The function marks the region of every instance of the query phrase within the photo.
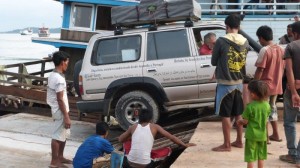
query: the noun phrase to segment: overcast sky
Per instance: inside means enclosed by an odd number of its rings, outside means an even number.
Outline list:
[[[62,18],[63,6],[60,2],[52,0],[0,0],[0,32],[2,32],[17,29],[21,29],[29,27],[41,27],[44,25],[50,28],[54,28],[61,27],[62,23]]]

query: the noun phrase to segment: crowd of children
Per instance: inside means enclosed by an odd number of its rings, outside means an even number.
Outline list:
[[[249,95],[243,95],[244,98],[249,96],[252,101],[245,106],[244,110],[241,106],[243,88],[241,80],[245,74],[245,65],[246,53],[243,46],[247,46],[247,40],[237,34],[240,23],[239,17],[233,14],[228,16],[225,21],[227,32],[226,37],[221,37],[217,40],[213,50],[212,59],[212,65],[216,66],[216,70],[215,75],[217,80],[216,103],[215,101],[216,113],[222,117],[222,123],[224,138],[224,143],[220,146],[213,148],[212,151],[231,151],[231,146],[238,147],[243,147],[240,142],[241,135],[240,130],[242,125],[247,125],[245,136],[246,140],[245,145],[245,160],[248,164],[248,168],[254,167],[254,161],[258,161],[258,168],[263,168],[263,161],[267,159],[267,145],[272,141],[282,142],[282,140],[279,136],[277,123],[278,117],[276,103],[277,95],[282,94],[282,79],[285,73],[287,80],[287,85],[284,95],[284,127],[286,138],[288,151],[288,155],[281,155],[279,159],[283,161],[296,164],[296,167],[300,167],[300,141],[296,143],[296,123],[300,105],[300,70],[298,64],[300,61],[300,22],[295,19],[296,22],[288,26],[288,33],[293,41],[285,40],[287,44],[285,51],[281,46],[273,43],[273,32],[271,28],[267,26],[260,26],[256,33],[260,44],[264,47],[260,51],[255,65],[257,68],[253,79],[248,85],[248,90]],[[237,122],[237,138],[235,142],[230,143],[230,120],[233,116]],[[270,122],[273,130],[272,135],[268,136],[268,121]],[[242,66],[234,66],[230,64],[240,65]],[[230,53],[234,50],[234,54]]]

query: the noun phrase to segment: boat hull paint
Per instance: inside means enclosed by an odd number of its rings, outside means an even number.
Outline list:
[[[39,33],[38,36],[41,37],[49,37],[50,35],[50,33],[46,34],[48,33]]]
[[[49,37],[50,36],[50,32],[49,28],[43,27],[41,28],[39,28],[38,32],[38,36],[41,37]]]

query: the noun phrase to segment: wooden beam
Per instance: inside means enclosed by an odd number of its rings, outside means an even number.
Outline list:
[[[46,62],[52,62],[52,60],[50,59],[44,59],[46,60],[41,60],[29,62],[21,63],[13,64],[5,65],[5,68],[8,68],[19,67],[20,64],[24,64],[25,66],[28,65],[32,65],[41,63]]]
[[[23,98],[21,98],[21,101],[24,101],[34,103],[40,104],[47,105],[46,101],[35,100]]]
[[[14,108],[13,106],[9,106],[5,107],[4,105],[0,105],[0,108],[1,110],[13,113],[24,113],[37,114],[45,116],[51,116],[51,109],[49,108],[36,107],[32,107],[24,106],[20,108]]]
[[[30,89],[28,90],[20,88],[13,86],[6,86],[0,85],[0,94],[7,95],[12,95],[17,97],[21,97],[27,99],[42,101],[46,101],[46,92],[44,91]]]
[[[46,87],[45,86],[41,86],[31,85],[24,83],[13,82],[2,80],[0,80],[0,83],[11,84],[11,87],[15,87],[15,88],[19,87],[23,87],[21,86],[33,89],[46,90]]]
[[[46,92],[45,90],[41,90],[29,89],[30,90],[20,88],[13,86],[6,86],[0,85],[0,94],[7,95],[12,95],[18,97],[22,97],[22,98],[34,100],[46,102]],[[69,104],[76,104],[76,102],[81,98],[76,97],[68,96]]]

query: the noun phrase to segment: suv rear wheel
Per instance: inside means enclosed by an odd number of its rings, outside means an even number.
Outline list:
[[[122,129],[127,130],[129,126],[134,124],[138,122],[138,115],[141,109],[148,109],[148,110],[153,112],[153,117],[152,121],[155,123],[158,121],[159,117],[159,112],[157,103],[154,100],[150,95],[145,92],[141,91],[131,91],[121,96],[117,103],[115,110],[115,114],[118,121]]]

